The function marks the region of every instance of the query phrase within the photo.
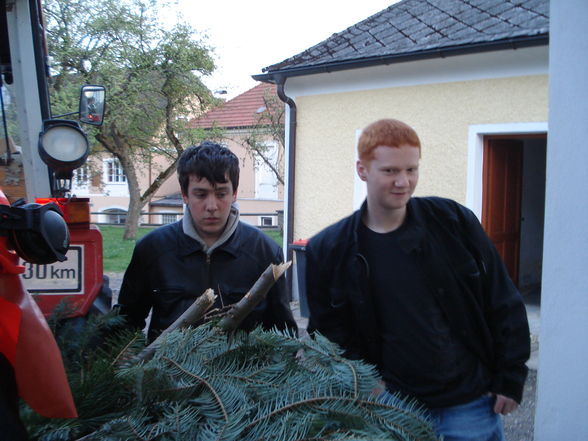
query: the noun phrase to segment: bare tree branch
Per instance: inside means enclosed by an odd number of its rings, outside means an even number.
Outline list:
[[[240,324],[259,303],[264,299],[268,292],[274,284],[285,272],[291,266],[291,261],[279,265],[271,264],[262,274],[249,291],[238,303],[234,304],[221,320],[218,327],[226,331],[231,331],[236,329]]]
[[[152,358],[161,343],[169,333],[177,329],[183,328],[194,324],[198,322],[203,318],[205,314],[213,305],[216,297],[212,289],[207,289],[203,294],[199,296],[187,310],[167,328],[149,345],[137,356],[135,360],[136,362],[147,361]]]

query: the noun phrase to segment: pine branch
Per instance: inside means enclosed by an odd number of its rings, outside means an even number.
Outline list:
[[[79,426],[60,433],[54,427],[37,433],[43,434],[39,441],[69,441],[83,435],[78,441],[102,440],[115,441],[131,440],[144,441],[176,440],[207,441],[432,441],[437,439],[422,410],[414,403],[398,399],[383,405],[372,392],[380,380],[375,367],[361,361],[344,359],[342,349],[319,334],[313,339],[299,339],[285,331],[266,331],[259,327],[247,333],[234,328],[265,296],[275,280],[282,275],[290,263],[268,267],[242,301],[220,316],[224,327],[220,327],[217,320],[207,321],[198,326],[167,331],[150,356],[139,363],[123,364],[112,362],[133,336],[116,344],[116,351],[105,352],[102,360],[97,359],[88,374],[97,375],[103,366],[110,368],[110,380],[120,392],[118,398],[110,400],[111,407],[100,406],[99,412],[92,411],[78,421]],[[108,378],[103,375],[81,391],[87,396],[100,389]],[[112,385],[104,384],[103,389],[113,396]]]
[[[139,335],[137,335],[126,344],[122,349],[116,356],[112,362],[113,363],[110,364],[114,366],[119,364],[120,362],[133,346],[137,343],[139,339]]]
[[[381,440],[396,441],[405,440],[420,441],[437,439],[418,407],[400,400],[390,405],[380,403],[370,393],[378,378],[373,367],[359,361],[348,360],[349,366],[339,360],[341,350],[323,337],[310,343],[278,331],[269,332],[258,328],[249,333],[237,331],[229,337],[212,323],[170,333],[150,361],[119,372],[130,381],[140,381],[140,388],[148,393],[139,392],[134,409],[130,409],[126,417],[112,420],[96,432],[80,440],[168,439],[188,439],[192,441],[309,440],[339,440],[352,441]],[[305,350],[305,357],[295,356],[301,350]]]
[[[198,382],[204,384],[207,388],[213,395],[218,404],[219,407],[222,412],[224,420],[228,422],[228,416],[225,408],[222,403],[222,401],[213,386],[203,378],[192,373],[186,370],[173,360],[167,357],[162,357],[167,361],[172,364],[178,369],[182,371],[187,375],[193,378]]]

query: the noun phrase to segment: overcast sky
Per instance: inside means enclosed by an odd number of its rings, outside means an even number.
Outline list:
[[[229,99],[247,90],[256,84],[250,75],[261,73],[262,68],[277,63],[310,47],[393,4],[396,0],[362,0],[351,2],[336,0],[301,0],[262,2],[256,2],[245,0],[178,0],[178,10],[183,18],[197,30],[208,35],[208,44],[215,48],[216,71],[210,79],[204,81],[211,90],[225,89]]]

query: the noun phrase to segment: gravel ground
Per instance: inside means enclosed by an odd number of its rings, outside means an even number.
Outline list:
[[[530,369],[524,391],[523,401],[520,407],[515,412],[503,418],[506,439],[509,441],[533,441],[536,389],[537,371]]]
[[[534,369],[530,369],[524,391],[523,402],[517,410],[503,419],[505,434],[507,441],[533,441],[536,389],[537,371]],[[113,302],[116,302],[122,278],[122,273],[107,273],[113,293]],[[305,329],[306,323],[306,319],[300,317],[297,302],[292,302],[292,308],[300,328]],[[536,350],[538,345],[537,337],[532,335],[532,348]]]

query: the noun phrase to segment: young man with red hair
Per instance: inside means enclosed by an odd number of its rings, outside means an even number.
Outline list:
[[[522,298],[510,279],[499,255],[473,213],[455,201],[436,197],[412,197],[418,178],[421,145],[418,135],[410,126],[398,120],[385,119],[374,122],[363,130],[358,147],[357,173],[367,186],[367,199],[359,210],[322,231],[310,240],[307,249],[307,294],[310,311],[309,332],[317,331],[342,346],[347,357],[363,359],[377,366],[385,384],[384,400],[392,400],[394,394],[415,399],[424,405],[430,414],[436,430],[446,440],[504,440],[500,414],[506,415],[515,409],[521,401],[530,350],[529,328]]]

